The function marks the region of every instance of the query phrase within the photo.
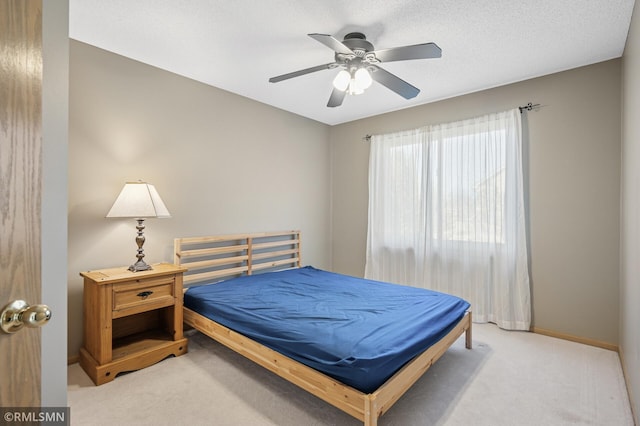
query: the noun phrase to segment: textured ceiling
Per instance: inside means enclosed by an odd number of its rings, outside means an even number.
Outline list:
[[[487,0],[436,1],[432,0],[113,0],[70,0],[70,37],[95,46],[264,103],[328,124],[337,124],[607,60],[622,56],[635,0],[539,0],[535,1]],[[270,77],[334,61],[333,51],[306,35],[310,33],[330,34],[339,40],[352,31],[363,32],[377,50],[434,41],[442,50],[442,58],[387,63],[380,66],[421,89],[417,97],[407,100],[375,82],[364,94],[346,97],[341,107],[326,108],[336,70],[325,70],[277,83],[268,83]]]

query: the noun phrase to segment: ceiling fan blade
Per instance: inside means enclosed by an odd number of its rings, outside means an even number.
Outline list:
[[[371,66],[375,69],[371,74],[372,79],[398,94],[406,99],[410,99],[413,98],[419,94],[420,90],[391,73],[377,66]]]
[[[434,43],[426,43],[414,45],[378,50],[373,52],[378,60],[385,62],[420,59],[439,58],[442,56],[442,52],[439,46]]]
[[[330,63],[321,65],[289,73],[274,77],[270,78],[269,82],[273,83],[278,82],[292,78],[315,72],[323,70],[332,68],[337,63],[333,62],[335,63]]]
[[[341,105],[342,104],[346,94],[346,91],[342,91],[335,88],[333,88],[331,95],[327,104],[327,107],[336,107]]]
[[[308,35],[338,53],[347,54],[355,54],[352,50],[346,46],[341,42],[330,35],[314,33]]]

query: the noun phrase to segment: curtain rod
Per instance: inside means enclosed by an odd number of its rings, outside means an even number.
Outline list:
[[[526,111],[530,111],[541,106],[540,104],[533,104],[530,102],[526,104],[526,105],[518,107],[521,113],[523,113],[526,109]]]
[[[537,108],[541,106],[540,104],[534,104],[530,102],[526,104],[527,105],[517,107],[522,114],[525,111],[531,111],[535,108]],[[372,135],[368,134],[363,137],[363,141],[368,142],[370,142]]]

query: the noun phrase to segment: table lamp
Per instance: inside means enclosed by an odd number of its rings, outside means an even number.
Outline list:
[[[158,193],[153,185],[142,181],[135,182],[127,182],[118,196],[106,217],[109,218],[135,218],[138,223],[136,227],[137,231],[136,242],[138,247],[137,254],[137,261],[128,268],[132,272],[146,271],[153,268],[142,260],[145,256],[143,249],[145,238],[143,232],[145,228],[144,223],[144,218],[166,218],[171,217],[169,212]]]

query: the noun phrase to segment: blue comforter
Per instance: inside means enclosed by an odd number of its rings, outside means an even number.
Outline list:
[[[457,324],[469,307],[469,303],[457,297],[428,290],[362,279],[308,267],[248,276],[191,288],[185,293],[184,306],[189,308],[268,347],[336,379],[365,393],[373,392],[407,362],[439,340]]]

